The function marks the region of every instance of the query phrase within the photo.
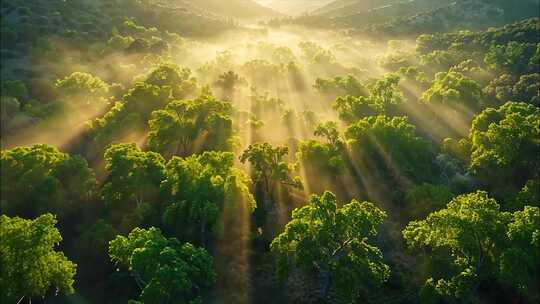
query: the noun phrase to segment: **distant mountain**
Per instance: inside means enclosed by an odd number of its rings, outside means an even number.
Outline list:
[[[539,3],[535,0],[518,0],[514,1],[498,0],[457,0],[443,6],[428,10],[418,12],[411,15],[396,16],[384,22],[372,24],[365,24],[362,14],[333,19],[333,21],[342,27],[357,28],[361,28],[359,32],[373,36],[386,35],[392,36],[415,35],[422,33],[444,32],[465,29],[476,30],[496,26],[501,26],[505,24],[522,20],[527,18],[538,17]]]
[[[278,20],[273,20],[268,24],[275,27],[284,24],[294,24],[321,28],[346,29],[349,33],[377,38],[384,36],[393,37],[415,36],[422,33],[431,33],[461,30],[479,30],[499,26],[537,16],[540,8],[538,0],[517,0],[513,1],[501,0],[455,0],[450,2],[441,0],[336,0],[306,15]]]
[[[319,15],[326,17],[335,18],[350,16],[359,14],[372,13],[377,13],[382,10],[388,10],[388,8],[396,9],[396,8],[400,9],[405,13],[415,10],[414,12],[416,13],[423,10],[435,8],[443,5],[447,5],[449,1],[435,0],[336,0],[312,12],[312,14]]]
[[[269,7],[282,13],[288,15],[294,15],[306,13],[313,11],[333,1],[334,0],[254,0],[257,2],[265,6]]]
[[[275,17],[281,15],[269,7],[263,6],[255,1],[249,0],[189,0],[193,5],[208,11],[222,16],[245,19],[252,19],[266,17]]]

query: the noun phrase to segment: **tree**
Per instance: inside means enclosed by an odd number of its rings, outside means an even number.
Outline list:
[[[161,183],[165,178],[165,161],[162,156],[154,152],[144,152],[137,148],[136,144],[119,144],[110,146],[106,151],[104,156],[105,160],[105,168],[108,172],[108,176],[102,189],[102,197],[108,204],[112,204],[116,202],[134,202],[139,205],[145,202],[150,203],[154,201],[159,195],[159,187]]]
[[[470,169],[472,173],[488,184],[505,186],[506,185],[514,185],[519,188],[529,179],[538,177],[538,173],[540,169],[540,162],[538,158],[540,151],[540,110],[533,105],[522,103],[509,102],[496,109],[487,108],[474,118],[469,135],[471,143],[471,154]]]
[[[348,95],[357,97],[362,96],[367,96],[368,94],[367,88],[362,84],[352,75],[349,75],[345,77],[338,76],[330,79],[325,79],[317,78],[314,87],[320,94],[334,96],[341,96]]]
[[[511,210],[520,210],[527,206],[531,206],[540,207],[540,179],[532,179],[527,181],[521,190],[514,197],[510,199],[508,204],[506,207]]]
[[[277,184],[292,186],[298,188],[302,188],[302,183],[299,177],[291,178],[292,166],[284,161],[282,160],[289,152],[288,147],[284,146],[280,146],[274,147],[268,143],[257,143],[249,146],[240,157],[240,161],[244,164],[248,160],[251,164],[255,175],[254,179],[263,186],[265,194],[267,195],[269,200],[271,200]]]
[[[428,90],[423,93],[420,100],[428,104],[440,103],[454,106],[452,105],[462,104],[476,109],[482,104],[483,100],[482,88],[476,81],[465,76],[457,72],[440,72],[435,75],[435,79]]]
[[[109,90],[110,86],[98,77],[92,75],[88,73],[80,72],[75,72],[62,79],[56,80],[55,87],[61,96],[67,99],[67,101],[72,104],[82,103],[84,105],[89,106],[100,107],[107,103],[110,96]]]
[[[326,139],[328,144],[334,149],[338,150],[342,148],[344,144],[339,132],[337,123],[333,121],[329,121],[324,123],[318,124],[315,129],[314,134],[316,136],[322,137]]]
[[[501,274],[501,278],[510,285],[515,287],[533,303],[538,301],[540,297],[537,286],[540,284],[540,277],[538,270],[540,267],[540,242],[539,238],[540,232],[540,209],[537,207],[525,206],[523,211],[518,211],[513,213],[511,221],[508,226],[507,236],[509,241],[509,246],[501,254],[499,267]]]
[[[354,157],[373,162],[380,168],[398,181],[403,177],[410,178],[417,181],[426,181],[433,177],[434,173],[434,168],[430,160],[434,160],[435,156],[431,148],[426,141],[421,138],[416,136],[414,125],[410,124],[406,117],[388,117],[383,115],[367,117],[358,121],[347,128],[346,133]]]
[[[233,131],[231,113],[232,115],[232,106],[229,102],[220,101],[209,95],[202,95],[193,100],[174,101],[167,105],[166,109],[154,111],[149,122],[150,130],[148,137],[149,146],[151,150],[160,152],[167,155],[173,155],[186,156],[194,152],[194,142],[204,136],[206,139],[200,150],[227,150],[230,146],[230,142]]]
[[[217,221],[219,213],[225,204],[232,204],[239,200],[247,204],[248,208],[253,210],[255,206],[253,197],[249,191],[249,185],[250,181],[246,174],[234,167],[234,154],[229,152],[206,152],[201,155],[194,155],[184,159],[175,156],[170,160],[165,169],[166,179],[160,184],[166,205],[163,215],[163,221],[175,234],[192,240],[198,238],[201,245],[206,246],[208,228],[213,228]]]
[[[170,101],[172,97],[172,92],[171,87],[166,85],[162,87],[148,84],[144,82],[137,82],[123,97],[122,102],[116,102],[114,105],[103,117],[97,118],[89,123],[89,131],[88,135],[96,142],[104,147],[110,143],[115,139],[124,139],[122,137],[138,131],[146,132],[148,119],[153,111],[165,107]]]
[[[428,67],[434,69],[443,70],[447,70],[452,67],[457,65],[465,59],[465,54],[463,51],[449,50],[435,50],[431,52],[420,56],[420,62],[422,66]]]
[[[426,217],[429,213],[443,208],[454,196],[447,187],[438,185],[423,183],[423,184],[414,186],[405,193],[404,201],[405,205],[405,213],[412,219],[417,219]]]
[[[172,95],[172,90],[170,86],[159,86],[142,82],[137,82],[133,88],[128,91],[123,97],[125,105],[125,115],[129,115],[135,113],[139,115],[141,119],[140,123],[146,123],[151,113],[156,110],[164,107],[171,101]]]
[[[60,242],[62,238],[55,226],[57,222],[55,217],[49,213],[32,220],[27,220],[17,217],[10,218],[4,215],[0,215],[0,265],[2,270],[0,278],[1,294],[1,303],[20,303],[24,297],[30,300],[37,297],[44,297],[50,289],[55,289],[55,294],[70,294],[74,292],[73,285],[77,265],[67,259],[62,252],[53,250]]]
[[[509,101],[518,101],[527,103],[538,106],[540,105],[540,73],[534,73],[532,74],[522,75],[518,78],[508,74],[503,74],[497,78],[493,79],[485,89],[484,87],[484,93],[488,96],[497,100],[498,101],[494,104],[501,105]]]
[[[19,80],[4,80],[6,81],[2,81],[1,88],[1,96],[11,97],[15,98],[19,101],[24,101],[28,99],[29,97],[29,93],[27,87],[24,82],[23,82]]]
[[[397,107],[405,101],[403,94],[397,89],[400,79],[398,75],[394,74],[390,74],[368,86],[369,92],[369,96],[346,96],[338,97],[334,103],[333,107],[344,121],[351,122],[357,119],[369,116],[386,114],[387,115],[394,115],[398,112]]]
[[[306,163],[317,168],[316,172],[329,172],[333,174],[339,174],[345,168],[345,163],[342,155],[345,148],[345,144],[341,137],[336,123],[332,121],[331,121],[317,125],[313,135],[325,138],[327,142],[323,143],[315,140],[309,140],[301,143],[299,147],[298,158],[302,160]]]
[[[274,64],[270,62],[265,60],[255,59],[247,62],[241,67],[243,74],[249,79],[251,84],[258,87],[267,88],[271,87],[271,85],[278,83],[283,79],[284,73],[282,66]]]
[[[234,90],[238,85],[242,85],[246,83],[245,79],[241,78],[238,74],[233,71],[228,71],[228,72],[221,74],[215,84],[220,88],[222,89],[227,99],[233,97],[231,96]]]
[[[162,87],[166,86],[171,88],[172,92],[172,98],[179,99],[185,98],[195,92],[197,88],[197,81],[191,74],[190,70],[186,68],[182,68],[175,64],[169,63],[163,63],[150,71],[144,78],[144,82],[151,85]]]
[[[507,74],[503,74],[491,80],[487,86],[483,89],[483,93],[487,96],[495,100],[496,101],[490,104],[502,104],[513,99],[514,96],[513,91],[513,86],[516,80],[511,75]]]
[[[538,239],[540,216],[540,208],[527,206],[523,210],[512,213],[501,211],[498,203],[485,192],[478,191],[473,193],[458,196],[450,201],[446,208],[432,213],[424,220],[410,222],[403,231],[403,236],[408,246],[413,249],[430,248],[430,255],[437,260],[437,266],[425,284],[423,293],[454,300],[470,301],[481,282],[499,280],[501,284],[512,286],[528,297],[537,298],[538,294],[535,287],[539,280],[538,269],[539,246]],[[446,265],[440,264],[445,261]]]
[[[511,41],[506,44],[501,45],[497,44],[492,45],[486,54],[484,60],[487,65],[494,70],[505,71],[517,74],[522,74],[528,71],[533,72],[537,70],[537,62],[531,62],[534,64],[530,64],[536,50],[536,45],[528,43],[520,43],[515,41]]]
[[[298,44],[299,49],[301,50],[302,56],[303,59],[308,62],[312,62],[317,54],[321,53],[325,51],[321,46],[313,42],[309,41],[303,41]]]
[[[515,100],[524,102],[540,107],[540,73],[532,73],[534,74],[523,75],[519,78],[518,82],[513,86],[512,90]]]
[[[474,193],[458,196],[448,203],[447,208],[430,214],[425,220],[410,222],[403,231],[404,238],[409,248],[416,248],[431,247],[434,255],[451,255],[450,260],[452,266],[449,273],[445,273],[443,279],[431,278],[427,283],[435,288],[436,292],[442,296],[467,300],[476,289],[481,280],[493,274],[495,262],[495,247],[504,237],[509,215],[500,211],[500,207],[494,199],[489,198],[486,192],[479,191]]]
[[[345,297],[350,301],[354,301],[362,289],[375,287],[386,281],[389,276],[389,267],[383,263],[383,258],[381,250],[369,242],[377,233],[376,228],[385,218],[386,214],[371,203],[354,200],[340,208],[337,207],[337,198],[330,192],[326,192],[321,196],[311,195],[308,205],[294,210],[291,221],[285,226],[284,232],[275,238],[271,244],[271,249],[277,256],[278,270],[281,275],[285,275],[295,268],[299,268],[308,273],[315,270],[323,276],[323,298],[327,297],[328,293],[332,290]]]
[[[210,287],[216,279],[216,274],[212,267],[213,262],[212,258],[204,249],[195,247],[188,243],[182,244],[176,239],[172,238],[168,239],[164,237],[159,229],[153,227],[147,230],[136,228],[126,237],[118,236],[109,243],[109,256],[115,264],[128,268],[141,290],[140,301],[144,303],[198,303],[204,290]]]
[[[83,208],[85,203],[89,202],[96,192],[97,182],[94,173],[88,166],[86,160],[79,156],[72,156],[61,152],[55,147],[47,145],[36,145],[28,147],[19,147],[9,150],[2,150],[0,162],[1,174],[2,212],[8,215],[32,218],[45,213],[55,213],[63,220],[72,216]]]

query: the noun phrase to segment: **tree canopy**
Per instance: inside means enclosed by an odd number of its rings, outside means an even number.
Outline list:
[[[36,145],[28,147],[19,147],[9,150],[2,150],[0,162],[1,174],[2,212],[9,215],[32,218],[47,213],[53,213],[58,215],[63,219],[70,215],[74,215],[84,207],[97,192],[97,182],[93,170],[89,168],[86,160],[80,156],[71,156],[60,151],[55,147],[47,145]]]
[[[197,248],[188,243],[182,244],[176,239],[164,237],[159,229],[154,228],[146,229],[135,228],[127,237],[118,236],[109,243],[109,255],[112,261],[118,265],[126,268],[132,273],[138,285],[142,290],[139,298],[142,303],[194,303],[194,301],[201,301],[201,296],[205,289],[211,286],[216,279],[216,275],[213,269],[213,258],[203,249]]]
[[[425,140],[417,136],[415,131],[415,126],[410,123],[407,117],[391,117],[380,115],[378,116],[372,116],[361,119],[348,127],[345,133],[355,157],[364,158],[376,163],[381,167],[385,169],[388,174],[399,180],[403,177],[407,177],[417,180],[425,180],[433,176],[433,168],[432,163],[426,160],[434,159],[433,151]]]
[[[186,156],[195,152],[193,146],[197,140],[204,136],[206,140],[203,146],[198,149],[213,150],[227,150],[231,145],[231,137],[233,133],[232,120],[231,116],[232,112],[232,107],[230,103],[217,100],[212,96],[206,95],[202,95],[194,100],[188,100],[174,101],[168,104],[165,109],[159,110],[152,113],[149,123],[150,129],[148,141],[150,149],[165,155],[171,155]]]
[[[70,294],[74,292],[73,284],[77,265],[72,262],[60,251],[54,250],[63,238],[55,226],[57,222],[55,217],[50,214],[44,214],[33,220],[27,220],[17,217],[0,216],[0,260],[1,272],[0,281],[2,302],[9,303],[16,303],[25,298],[31,301],[31,298],[44,297],[49,290],[54,290],[58,294]]]
[[[254,178],[256,182],[261,183],[264,188],[266,195],[268,195],[268,199],[272,200],[272,196],[278,184],[289,185],[295,187],[302,187],[302,183],[299,177],[292,177],[292,166],[282,159],[288,154],[289,150],[287,146],[280,146],[274,147],[267,143],[257,143],[249,146],[240,157],[242,164],[249,160],[254,170]]]
[[[424,293],[464,301],[470,301],[481,282],[491,279],[505,278],[509,284],[518,289],[527,296],[538,296],[532,284],[537,282],[538,276],[533,269],[538,266],[537,258],[539,249],[537,240],[538,226],[534,227],[540,219],[538,207],[527,207],[522,211],[517,211],[513,214],[501,211],[498,203],[485,192],[478,192],[458,196],[448,203],[446,208],[432,213],[424,220],[410,222],[402,233],[407,244],[412,248],[432,248],[432,255],[444,257],[450,268],[440,277],[430,277],[426,282]],[[509,265],[513,262],[510,257],[519,255],[524,255],[518,259],[524,263],[514,268]],[[513,279],[507,280],[510,273],[516,275]]]
[[[540,110],[535,106],[523,103],[509,102],[496,109],[488,108],[481,112],[473,121],[469,136],[471,143],[471,153],[470,170],[484,180],[490,182],[495,178],[503,183],[517,184],[520,188],[527,180],[533,177],[537,178],[540,167],[538,156],[540,152]]]
[[[282,274],[286,274],[295,268],[299,268],[307,272],[314,269],[322,274],[323,282],[324,298],[330,290],[336,291],[350,301],[354,300],[362,289],[373,287],[381,284],[389,278],[389,268],[383,261],[382,251],[369,241],[377,234],[377,226],[383,222],[386,214],[371,203],[354,200],[338,209],[336,196],[330,192],[325,192],[322,196],[312,195],[307,206],[293,210],[291,221],[285,226],[284,232],[275,238],[271,245],[272,251],[277,255],[278,269]]]

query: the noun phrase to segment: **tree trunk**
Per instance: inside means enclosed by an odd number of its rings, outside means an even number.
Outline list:
[[[330,272],[328,265],[324,264],[323,267],[320,268],[320,271],[323,276],[323,287],[322,294],[323,300],[326,300],[328,296],[330,289],[332,281],[331,275]]]
[[[206,221],[203,221],[201,224],[200,230],[200,234],[201,246],[205,248],[206,248]]]

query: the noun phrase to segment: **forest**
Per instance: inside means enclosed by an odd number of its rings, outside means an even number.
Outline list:
[[[540,3],[535,0],[227,0],[1,0],[0,5],[0,125],[0,303],[113,304],[360,304],[458,304],[531,304],[540,302]]]

